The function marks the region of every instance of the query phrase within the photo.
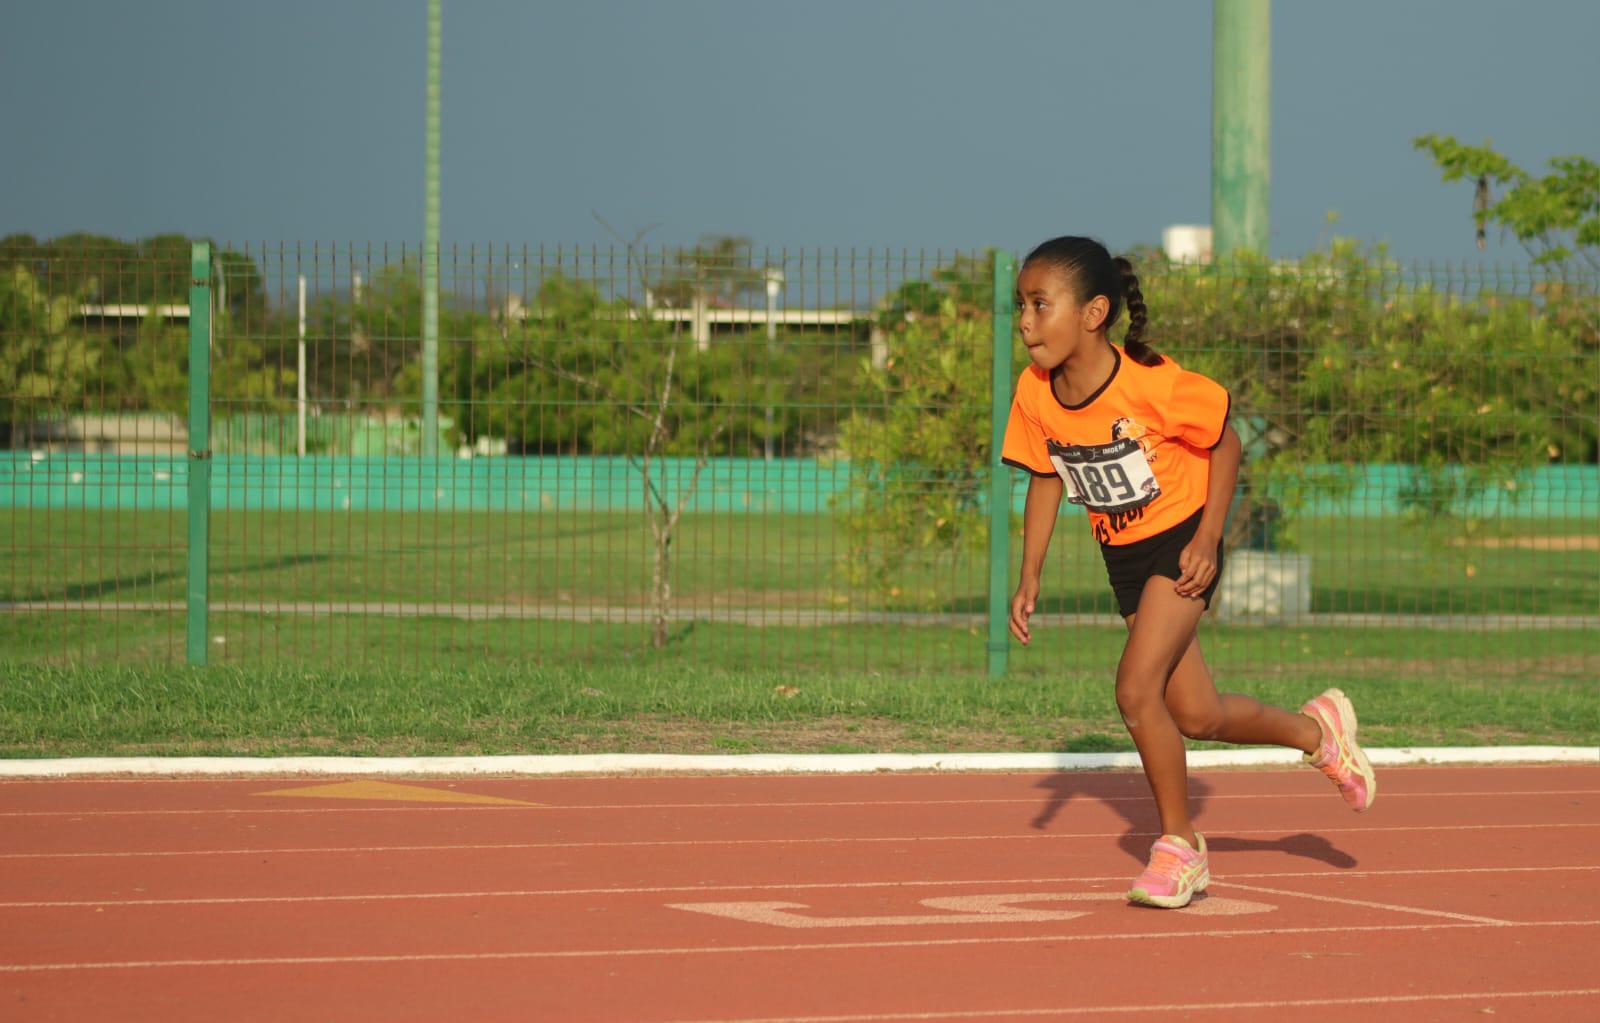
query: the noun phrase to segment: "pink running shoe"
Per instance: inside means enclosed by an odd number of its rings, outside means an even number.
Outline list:
[[[1333,782],[1348,805],[1358,812],[1366,811],[1375,800],[1377,788],[1376,776],[1367,757],[1356,741],[1357,721],[1353,707],[1348,698],[1338,688],[1331,688],[1302,706],[1301,711],[1321,725],[1323,736],[1322,743],[1316,754],[1304,754],[1303,761],[1317,767]]]
[[[1197,832],[1198,850],[1192,847],[1182,839],[1173,835],[1163,835],[1153,845],[1149,865],[1136,879],[1127,896],[1130,902],[1165,908],[1180,908],[1188,904],[1195,893],[1203,891],[1210,882],[1205,838]]]

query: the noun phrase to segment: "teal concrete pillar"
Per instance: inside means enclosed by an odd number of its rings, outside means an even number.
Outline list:
[[[1270,0],[1214,0],[1213,73],[1212,199],[1213,251],[1218,258],[1246,250],[1262,257],[1268,256],[1270,177]]]

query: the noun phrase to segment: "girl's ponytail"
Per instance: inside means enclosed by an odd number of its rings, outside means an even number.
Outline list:
[[[1163,359],[1142,338],[1148,322],[1148,310],[1144,301],[1139,281],[1129,260],[1120,256],[1114,258],[1112,262],[1120,277],[1121,292],[1128,312],[1129,324],[1122,346],[1131,359],[1143,365],[1152,366],[1160,364]]]

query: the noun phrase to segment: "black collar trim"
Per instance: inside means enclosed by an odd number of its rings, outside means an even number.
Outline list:
[[[1062,368],[1058,366],[1050,372],[1050,392],[1060,406],[1069,411],[1079,411],[1089,406],[1109,387],[1119,371],[1122,357],[1118,348],[1112,344],[1111,348],[1114,358],[1113,369],[1104,382],[1082,402],[1074,404],[1069,404],[1061,400],[1054,387],[1055,380],[1062,373]]]

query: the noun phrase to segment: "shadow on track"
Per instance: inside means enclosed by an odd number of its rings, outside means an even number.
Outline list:
[[[1035,785],[1049,794],[1029,825],[1036,830],[1047,830],[1073,800],[1099,800],[1123,818],[1127,829],[1117,843],[1137,864],[1144,864],[1160,827],[1154,800],[1142,775],[1127,773],[1111,774],[1095,772],[1061,771],[1044,777]],[[1188,780],[1190,812],[1197,828],[1205,834],[1208,849],[1215,852],[1278,851],[1286,855],[1315,860],[1343,870],[1357,866],[1357,860],[1320,835],[1301,833],[1274,839],[1239,838],[1206,830],[1203,819],[1207,800],[1214,788],[1204,777],[1191,775]]]

